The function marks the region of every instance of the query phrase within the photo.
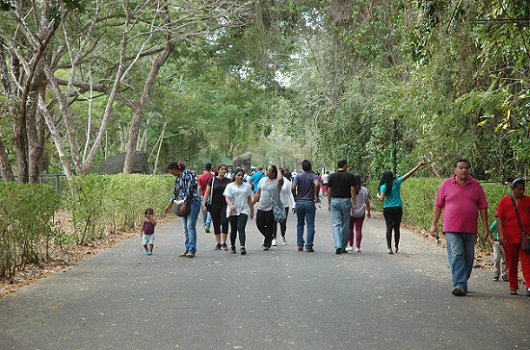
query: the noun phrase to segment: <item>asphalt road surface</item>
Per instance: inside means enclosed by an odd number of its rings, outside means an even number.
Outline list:
[[[219,349],[270,350],[297,349],[530,349],[530,300],[523,295],[509,296],[507,282],[493,282],[491,270],[474,269],[469,286],[471,292],[465,297],[453,297],[446,252],[432,241],[402,229],[401,254],[387,255],[384,233],[384,221],[380,219],[365,220],[362,253],[334,254],[330,214],[324,205],[317,211],[315,253],[299,252],[296,246],[296,217],[290,213],[288,220],[287,245],[279,245],[268,251],[261,251],[262,238],[252,219],[248,225],[247,256],[214,250],[215,236],[203,232],[199,218],[198,252],[195,258],[180,258],[184,241],[180,219],[156,228],[156,242],[153,256],[144,255],[140,237],[126,242],[0,300],[0,349],[163,349]]]

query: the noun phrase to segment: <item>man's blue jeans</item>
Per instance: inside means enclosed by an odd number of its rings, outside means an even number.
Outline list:
[[[311,249],[313,246],[314,237],[315,233],[315,225],[314,227],[316,207],[314,202],[306,201],[297,201],[296,204],[297,226],[297,245],[302,246],[305,244],[306,249]],[[307,242],[304,242],[304,227],[307,222]]]
[[[468,287],[468,280],[470,277],[473,266],[474,258],[474,251],[476,234],[465,233],[461,232],[446,232],[447,253],[452,276],[453,288],[462,287],[467,293]]]
[[[202,213],[203,225],[204,228],[209,228],[211,224],[211,220],[212,221],[210,212],[208,211],[204,212],[201,208]],[[204,196],[202,196],[201,199],[201,203],[203,203]],[[201,205],[202,207],[202,204]]]
[[[185,237],[185,242],[186,252],[190,252],[195,253],[196,251],[197,237],[197,232],[196,225],[198,217],[200,211],[202,206],[202,202],[191,202],[187,204],[191,206],[190,214],[186,217],[182,217],[183,226]]]
[[[351,198],[331,198],[331,203],[330,208],[332,219],[332,226],[334,241],[335,249],[345,249],[348,243],[349,235],[350,215],[352,206],[352,202]]]

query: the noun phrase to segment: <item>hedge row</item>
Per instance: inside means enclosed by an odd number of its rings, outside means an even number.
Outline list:
[[[50,245],[59,246],[75,243],[79,245],[85,245],[94,239],[117,233],[121,230],[137,227],[141,222],[146,207],[152,207],[158,215],[162,213],[173,190],[174,177],[168,176],[140,175],[136,174],[130,175],[119,174],[101,176],[97,175],[77,176],[70,182],[70,190],[60,196],[50,185],[25,185],[7,182],[0,182],[0,276],[9,278],[18,270],[22,270],[29,263],[37,263],[42,259],[48,259]],[[66,211],[72,223],[73,232],[65,232],[59,229],[60,226],[55,217],[59,210]]]

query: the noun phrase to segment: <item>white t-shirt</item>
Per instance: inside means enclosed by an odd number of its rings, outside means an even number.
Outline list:
[[[289,208],[290,204],[293,208],[295,205],[294,197],[292,193],[292,185],[291,181],[290,181],[285,178],[284,179],[284,183],[281,190],[280,195],[281,200],[285,208]]]
[[[226,186],[224,193],[223,191],[224,196],[229,197],[232,202],[236,208],[236,215],[245,214],[250,216],[250,208],[248,202],[248,198],[253,196],[253,192],[251,186],[247,183],[243,183],[239,186],[234,182],[233,182]],[[227,206],[227,217],[230,216],[230,208],[231,207]]]

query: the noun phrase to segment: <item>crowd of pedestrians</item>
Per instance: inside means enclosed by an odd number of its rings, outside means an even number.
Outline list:
[[[209,232],[212,223],[216,240],[215,250],[228,250],[227,240],[230,226],[230,253],[237,254],[236,239],[239,234],[240,255],[246,255],[246,229],[249,219],[254,220],[257,228],[263,236],[262,250],[266,251],[280,242],[286,246],[286,222],[290,209],[296,216],[296,243],[299,251],[314,252],[315,230],[315,215],[323,196],[327,197],[328,209],[331,214],[331,230],[336,254],[345,254],[349,251],[361,252],[362,229],[365,218],[371,218],[371,197],[367,188],[362,185],[361,175],[348,172],[349,165],[345,159],[340,159],[334,172],[325,171],[322,176],[313,171],[311,162],[305,159],[301,164],[302,172],[295,174],[271,164],[265,171],[259,166],[252,175],[246,173],[244,169],[237,169],[230,175],[226,164],[220,164],[213,169],[211,163],[205,163],[203,174],[198,178],[180,162],[168,164],[168,172],[175,176],[175,187],[165,213],[170,212],[174,204],[178,204],[185,238],[185,251],[179,256],[191,258],[195,257],[197,236],[196,222],[202,207],[204,231]],[[482,222],[483,235],[492,243],[495,255],[494,280],[509,281],[509,294],[516,295],[519,288],[518,265],[520,260],[524,281],[530,281],[530,253],[521,248],[521,232],[530,232],[530,196],[525,195],[525,180],[518,178],[509,180],[512,193],[499,200],[495,216],[496,220],[492,225],[488,225],[488,202],[484,191],[479,182],[469,175],[470,165],[466,159],[458,159],[454,164],[454,175],[442,182],[435,199],[430,233],[439,240],[438,223],[443,216],[442,232],[446,239],[447,253],[453,285],[452,294],[456,296],[465,296],[468,292],[468,281],[472,272],[475,254],[475,245],[478,235],[478,219]],[[377,198],[383,202],[383,214],[386,225],[386,239],[388,254],[399,253],[400,227],[403,214],[403,202],[401,198],[401,184],[428,163],[421,162],[403,176],[397,177],[390,171],[383,172],[377,191]],[[144,248],[147,255],[152,255],[155,221],[150,207],[146,212],[142,234]],[[530,298],[530,287],[525,293]]]

